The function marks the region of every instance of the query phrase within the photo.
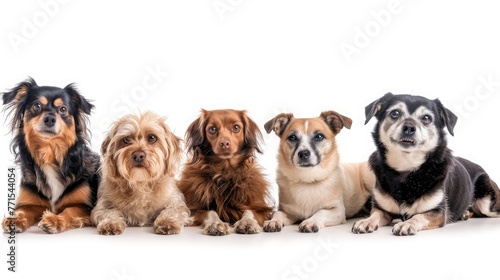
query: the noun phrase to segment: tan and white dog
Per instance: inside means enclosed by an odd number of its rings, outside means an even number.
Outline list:
[[[320,117],[312,118],[294,118],[293,114],[280,114],[265,124],[266,133],[273,131],[281,138],[278,155],[277,181],[279,188],[279,209],[273,216],[271,220],[264,222],[264,232],[279,232],[283,226],[298,223],[300,232],[316,232],[323,227],[337,225],[346,222],[346,218],[354,217],[369,204],[370,194],[375,182],[375,177],[369,168],[367,162],[359,163],[340,163],[335,137],[343,127],[350,128],[352,123],[351,119],[333,111],[321,112]]]

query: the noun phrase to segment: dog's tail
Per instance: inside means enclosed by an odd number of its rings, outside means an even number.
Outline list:
[[[457,158],[460,163],[466,168],[471,178],[474,188],[474,200],[471,209],[474,216],[493,217],[500,218],[500,190],[498,186],[490,177],[482,167],[468,160],[461,158]]]

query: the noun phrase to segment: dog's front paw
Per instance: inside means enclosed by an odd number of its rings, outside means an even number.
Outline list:
[[[205,226],[205,227],[203,231],[204,234],[214,236],[221,236],[229,234],[229,224],[222,222],[215,222]]]
[[[104,235],[118,235],[122,233],[125,229],[126,225],[124,221],[122,220],[114,220],[106,219],[102,221],[97,225],[97,230],[99,234]]]
[[[28,224],[28,220],[25,218],[25,214],[23,212],[19,211],[20,212],[16,212],[14,216],[10,216],[3,219],[2,226],[4,232],[9,233],[13,231],[17,233],[19,233],[23,232],[27,230],[29,226]]]
[[[164,235],[168,235],[177,234],[181,232],[183,225],[183,224],[176,219],[172,217],[168,217],[170,218],[166,218],[156,219],[153,226],[155,233]]]
[[[280,232],[283,227],[284,227],[283,223],[281,223],[275,220],[269,220],[264,222],[263,230],[266,232]]]
[[[395,225],[394,226],[392,230],[393,234],[399,236],[406,236],[415,235],[418,231],[418,230],[414,224],[408,221],[404,221],[406,222],[400,222]]]
[[[364,219],[354,223],[354,224],[351,231],[356,234],[372,233],[378,229],[378,224],[374,223],[368,219]]]
[[[235,231],[236,233],[245,234],[254,234],[258,233],[262,230],[261,229],[258,223],[255,219],[244,219],[237,221],[234,225]]]
[[[44,232],[51,234],[55,234],[60,233],[64,231],[65,225],[63,220],[57,215],[49,211],[45,211],[38,225]]]
[[[299,231],[303,233],[314,233],[319,231],[319,227],[314,221],[306,220],[299,225]]]

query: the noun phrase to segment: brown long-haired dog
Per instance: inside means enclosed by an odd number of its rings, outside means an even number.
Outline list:
[[[103,178],[99,188],[97,205],[93,210],[91,215],[92,221],[96,226],[99,234],[108,235],[117,235],[122,233],[127,225],[134,226],[153,226],[156,233],[161,234],[178,234],[189,219],[189,211],[184,202],[182,194],[178,190],[174,176],[178,170],[182,151],[179,138],[173,134],[165,123],[165,119],[152,112],[146,112],[140,115],[126,115],[116,121],[102,144],[101,151],[104,157],[103,170]]]
[[[90,218],[90,212],[95,202],[99,177],[98,171],[100,163],[99,155],[89,149],[89,138],[87,130],[87,118],[94,106],[77,91],[74,85],[70,84],[63,88],[48,86],[38,86],[34,79],[30,78],[8,92],[3,93],[3,102],[13,116],[11,123],[15,137],[12,141],[12,149],[21,168],[21,178],[19,194],[15,209],[14,215],[5,218],[2,224],[4,232],[23,232],[38,222],[38,226],[47,233],[58,233],[71,229],[91,225]]]
[[[202,110],[200,116],[189,125],[186,134],[186,145],[193,157],[185,166],[178,185],[185,197],[187,205],[191,211],[193,225],[204,225],[204,234],[213,235],[225,235],[229,233],[231,223],[237,233],[251,234],[260,232],[264,221],[268,219],[272,209],[268,204],[268,184],[261,172],[260,168],[256,163],[255,152],[262,152],[258,142],[263,138],[259,128],[247,115],[245,111],[227,109],[225,110]]]

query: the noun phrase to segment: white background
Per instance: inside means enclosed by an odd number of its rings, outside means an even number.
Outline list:
[[[342,161],[364,161],[374,149],[370,133],[375,122],[364,125],[364,107],[387,92],[416,94],[439,99],[460,118],[450,145],[455,153],[480,163],[498,183],[498,108],[500,97],[500,18],[498,1],[252,1],[248,0],[162,1],[41,1],[3,1],[0,5],[0,91],[6,91],[30,75],[41,85],[64,86],[75,81],[83,95],[97,105],[90,119],[93,149],[97,151],[110,123],[123,114],[151,110],[168,117],[167,122],[175,134],[182,137],[189,123],[197,117],[201,108],[210,109],[226,108],[245,109],[263,130],[265,153],[259,158],[273,189],[278,137],[264,133],[263,124],[280,112],[292,112],[297,117],[316,117],[324,110],[335,110],[354,119],[351,130],[343,130],[337,138]],[[421,233],[413,237],[393,237],[388,226],[371,235],[354,235],[349,232],[353,220],[344,225],[325,229],[317,234],[299,234],[294,226],[281,233],[246,236],[232,235],[221,238],[202,236],[200,228],[189,228],[177,236],[155,236],[150,228],[127,229],[121,237],[99,237],[93,228],[72,231],[54,236],[45,235],[35,227],[18,236],[18,274],[7,273],[7,263],[0,264],[1,279],[149,279],[153,278],[286,279],[380,279],[431,279],[454,280],[495,278],[499,259],[494,259],[500,247],[500,220],[477,219]],[[6,185],[6,168],[14,162],[9,147],[10,137],[7,120],[0,128],[1,138],[0,185]],[[7,186],[0,193],[0,212],[6,213]],[[1,255],[7,255],[7,235],[3,235]],[[355,52],[346,55],[346,47]]]

